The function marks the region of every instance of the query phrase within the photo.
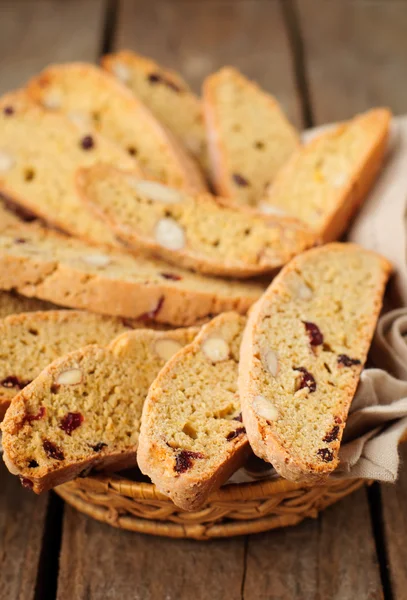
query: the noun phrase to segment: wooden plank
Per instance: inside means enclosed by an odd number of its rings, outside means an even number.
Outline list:
[[[371,600],[383,598],[379,569],[376,561],[375,546],[370,524],[369,511],[365,489],[361,489],[320,514],[318,521],[308,520],[293,528],[284,529],[249,538],[244,594],[245,600],[255,600],[271,598],[282,600],[298,600],[318,598],[335,598],[343,600]]]
[[[201,600],[209,600],[226,597],[231,600],[240,600],[244,555],[244,539],[224,540],[209,542],[198,542],[190,540],[175,540],[149,536],[117,529],[93,520],[66,506],[60,564],[60,573],[57,600],[104,600],[108,598],[135,598],[145,600],[190,600],[194,598]]]
[[[247,0],[215,0],[208,2],[201,2],[162,0],[121,0],[115,42],[115,49],[129,48],[153,58],[165,65],[178,70],[198,93],[204,77],[225,65],[233,65],[277,97],[294,123],[300,126],[301,118],[289,45],[279,0]]]
[[[405,2],[338,0],[327,2],[316,0],[296,0],[300,19],[300,27],[303,38],[310,95],[316,124],[349,118],[356,113],[378,105],[388,106],[397,114],[406,113],[407,81],[405,75],[407,51],[407,12]]]
[[[0,600],[29,600],[34,599],[37,573],[39,563],[48,496],[47,495],[37,496],[22,487],[18,478],[9,474],[1,460],[0,469],[0,541],[0,569],[1,575]]]
[[[65,2],[54,0],[1,0],[0,5],[1,16],[0,23],[0,54],[2,58],[0,65],[0,94],[13,89],[21,85],[31,76],[51,62],[79,60],[93,60],[97,59],[101,42],[105,5],[105,0],[72,0]]]
[[[401,448],[401,467],[398,482],[394,485],[381,485],[384,535],[383,545],[387,551],[388,567],[394,600],[402,600],[406,597],[407,581],[407,547],[406,543],[407,535],[407,515],[406,510],[407,488],[407,472],[406,468],[407,460],[407,444],[403,444]]]

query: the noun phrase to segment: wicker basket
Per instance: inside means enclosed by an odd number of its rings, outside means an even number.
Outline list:
[[[153,484],[134,481],[115,475],[96,475],[86,478],[80,478],[56,488],[56,492],[67,502],[80,511],[98,520],[119,528],[150,534],[178,538],[192,538],[202,540],[261,532],[272,529],[297,524],[307,517],[316,517],[319,511],[334,503],[365,484],[366,480],[344,480],[330,479],[323,485],[311,487],[280,479],[247,483],[226,485],[212,495],[204,508],[194,512],[186,512],[176,507],[168,498],[157,491]]]

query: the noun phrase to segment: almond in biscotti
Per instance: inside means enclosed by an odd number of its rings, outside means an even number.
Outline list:
[[[205,504],[209,494],[223,483],[245,460],[248,448],[244,425],[239,420],[240,400],[237,390],[238,360],[241,338],[246,319],[234,313],[224,313],[203,326],[200,333],[191,344],[181,349],[162,370],[150,388],[143,412],[138,454],[138,464],[143,473],[149,476],[160,491],[170,496],[177,505],[187,510],[197,509]]]
[[[103,165],[80,171],[77,180],[79,190],[85,203],[98,217],[102,217],[115,234],[131,249],[151,252],[167,261],[199,272],[230,277],[246,277],[278,269],[295,255],[315,243],[315,236],[305,227],[294,219],[277,216],[266,217],[248,209],[236,209],[226,201],[207,194],[191,194],[168,186],[138,178],[133,174]]]
[[[333,243],[306,252],[292,260],[273,281],[263,296],[252,309],[243,338],[239,371],[239,388],[242,404],[243,419],[251,446],[256,455],[271,463],[283,477],[296,481],[312,482],[322,480],[337,467],[340,443],[348,412],[373,335],[385,287],[391,268],[386,259],[352,244]],[[312,296],[305,301],[295,290],[301,289],[301,280],[312,290]],[[278,356],[273,349],[278,349]]]

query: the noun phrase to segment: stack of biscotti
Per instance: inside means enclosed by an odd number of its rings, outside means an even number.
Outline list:
[[[2,424],[4,460],[10,471],[20,477],[23,485],[38,493],[89,472],[91,468],[118,470],[135,465],[142,406],[150,385],[170,357],[193,339],[197,332],[194,328],[164,332],[141,330],[122,334],[106,348],[94,344],[69,354],[51,364],[30,384],[14,398]]]
[[[134,256],[117,250],[89,245],[79,240],[37,227],[20,227],[0,233],[0,290],[15,291],[24,296],[46,300],[62,306],[133,319],[151,320],[176,326],[190,325],[224,311],[234,310],[243,314],[260,297],[264,289],[264,284],[253,281],[223,280],[219,278],[203,276],[142,255]]]
[[[352,244],[337,243],[310,250],[295,258],[282,270],[246,318],[233,312],[220,315],[200,329],[159,332],[141,330],[123,334],[106,348],[88,346],[53,362],[12,400],[2,427],[6,462],[10,470],[21,477],[23,484],[38,492],[69,480],[90,468],[117,468],[135,463],[137,449],[139,466],[152,481],[179,506],[187,510],[197,509],[204,505],[212,491],[218,487],[242,464],[250,448],[288,479],[310,483],[327,477],[337,467],[339,447],[348,412],[365,360],[380,309],[390,265],[384,258]]]

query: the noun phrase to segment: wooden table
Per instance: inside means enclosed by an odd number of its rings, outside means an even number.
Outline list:
[[[244,538],[207,542],[160,539],[117,530],[92,520],[64,505],[54,493],[37,497],[20,487],[19,481],[0,467],[0,600],[93,600],[103,599],[171,600],[353,599],[357,600],[382,598],[400,600],[407,598],[407,469],[405,464],[398,483],[394,486],[376,485],[359,491],[323,513],[317,520],[309,520],[297,527]],[[83,0],[0,0],[0,87],[2,92],[15,88],[51,61],[97,60],[104,51],[131,47],[181,71],[197,91],[204,76],[225,64],[234,64],[277,96],[295,124],[301,127],[342,119],[376,105],[389,105],[397,115],[407,111],[407,0]]]

